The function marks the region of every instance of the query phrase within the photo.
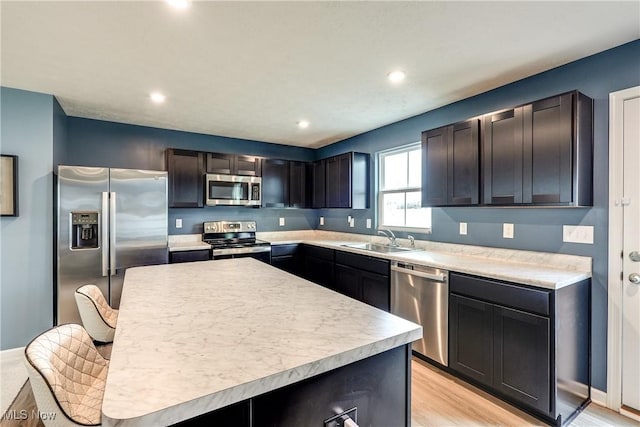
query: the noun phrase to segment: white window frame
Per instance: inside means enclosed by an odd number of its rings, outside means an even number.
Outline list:
[[[426,228],[389,225],[383,224],[383,194],[388,194],[414,192],[416,191],[421,192],[421,186],[413,187],[407,187],[400,189],[386,190],[382,190],[383,186],[383,182],[385,174],[383,158],[387,155],[396,154],[412,151],[421,148],[421,141],[408,144],[390,149],[384,150],[377,153],[378,166],[377,183],[377,209],[378,213],[377,218],[378,228],[389,229],[395,231],[401,231],[428,234],[432,233],[432,212],[430,208],[424,208],[429,210],[431,227]],[[406,206],[405,208],[405,224],[406,222]],[[407,174],[410,174],[407,167]],[[407,182],[410,182],[407,175]]]

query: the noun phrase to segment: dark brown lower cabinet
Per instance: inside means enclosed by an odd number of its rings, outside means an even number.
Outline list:
[[[550,345],[551,335],[549,318],[544,317],[500,306],[493,306],[494,344],[494,354],[493,387],[500,392],[544,413],[550,413],[550,380],[551,370]]]
[[[450,329],[450,355],[449,367],[454,370],[481,383],[491,385],[493,377],[493,340],[492,305],[478,300],[457,295],[451,295],[449,303]]]
[[[182,251],[170,252],[169,255],[169,263],[180,263],[184,262],[205,261],[210,259],[210,252],[207,248],[203,250]]]
[[[299,382],[255,397],[250,399],[179,424],[181,427],[207,425],[250,427],[278,427],[325,426],[324,421],[355,407],[357,414],[357,424],[361,426],[388,426],[407,427],[411,425],[410,406],[411,351],[410,345],[404,345]]]
[[[339,264],[335,264],[335,290],[340,293],[355,299],[361,299],[360,271],[352,267]]]
[[[335,290],[343,294],[383,310],[390,311],[390,279],[389,270],[390,264],[388,260],[340,251],[335,251]]]
[[[301,275],[301,267],[302,261],[301,256],[301,252],[297,243],[292,244],[288,244],[272,245],[271,250],[271,265],[275,267],[293,274]]]
[[[302,257],[304,264],[302,277],[315,283],[322,285],[331,289],[335,289],[334,282],[334,250],[307,245],[302,245]]]
[[[560,425],[570,422],[590,400],[590,279],[554,290],[535,288],[451,272],[450,279],[449,341],[450,345],[449,368],[471,382],[549,423]]]
[[[377,308],[387,311],[390,311],[390,280],[389,276],[365,271],[361,271],[362,301]]]

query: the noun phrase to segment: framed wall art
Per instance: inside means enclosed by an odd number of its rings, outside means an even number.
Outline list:
[[[14,155],[0,155],[0,216],[18,216],[18,157]]]

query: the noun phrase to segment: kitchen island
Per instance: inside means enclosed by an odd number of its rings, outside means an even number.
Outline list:
[[[421,327],[250,258],[132,268],[127,270],[103,404],[103,425],[108,426],[170,425],[205,414],[233,417],[233,425],[320,425],[333,416],[356,406],[360,423],[378,425],[410,425],[410,370],[411,342],[421,337]]]

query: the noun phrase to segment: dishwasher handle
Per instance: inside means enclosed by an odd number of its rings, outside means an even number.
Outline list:
[[[423,278],[439,282],[446,282],[447,274],[445,273],[439,273],[435,274],[424,272],[414,270],[400,267],[395,266],[397,265],[392,265],[390,270],[406,274]]]

